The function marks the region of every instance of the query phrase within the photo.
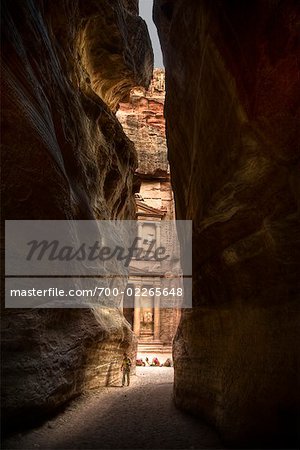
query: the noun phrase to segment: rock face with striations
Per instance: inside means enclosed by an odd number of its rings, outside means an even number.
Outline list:
[[[121,0],[117,2],[88,0],[32,1],[12,2],[8,0],[2,4],[2,73],[3,215],[5,219],[133,219],[135,215],[133,176],[137,163],[136,150],[124,133],[115,115],[118,103],[126,97],[134,86],[149,86],[153,68],[153,55],[146,25],[138,15],[138,2],[134,0]],[[134,351],[135,341],[128,324],[117,307],[107,310],[2,310],[2,405],[7,422],[14,415],[14,426],[19,415],[23,423],[33,413],[40,415],[53,409],[85,389],[108,384],[118,378],[121,355],[124,349]]]
[[[169,157],[178,219],[193,219],[193,309],[183,314],[174,345],[175,369],[175,400],[177,405],[205,417],[217,426],[228,443],[239,446],[274,445],[284,446],[295,445],[296,425],[296,411],[299,404],[297,385],[298,334],[300,285],[299,260],[299,120],[299,47],[297,23],[300,17],[297,2],[213,2],[185,0],[155,0],[154,14],[163,50],[166,72],[166,116]]]
[[[169,172],[167,156],[167,151],[165,135],[164,103],[165,97],[165,77],[164,70],[156,68],[153,72],[153,78],[148,90],[141,88],[133,89],[130,95],[129,102],[121,103],[118,111],[117,116],[127,135],[134,143],[138,156],[138,166],[136,172],[138,176],[143,177],[157,178],[169,176]]]

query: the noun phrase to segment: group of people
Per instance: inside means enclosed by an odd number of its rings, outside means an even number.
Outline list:
[[[149,361],[148,357],[146,357],[144,362],[142,358],[136,360],[136,365],[139,366],[159,366],[161,365],[157,357],[153,358],[151,364]]]
[[[146,357],[144,362],[142,358],[136,360],[136,365],[139,366],[147,366],[166,367],[172,367],[172,362],[170,358],[167,358],[165,362],[162,365],[160,362],[157,357],[155,357],[153,358],[151,364],[149,361],[148,357]]]
[[[127,386],[131,385],[130,384],[130,372],[132,364],[131,360],[126,352],[124,352],[123,357],[122,366],[121,364],[122,378],[122,387],[124,386],[126,381],[127,381]],[[148,357],[146,357],[144,362],[142,358],[136,360],[136,365],[139,366],[145,366],[168,367],[172,367],[172,362],[170,358],[167,358],[165,362],[161,365],[157,357],[152,358],[152,363],[150,363]]]

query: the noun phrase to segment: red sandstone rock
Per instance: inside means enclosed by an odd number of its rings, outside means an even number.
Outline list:
[[[165,92],[164,89],[164,71],[161,69],[155,69],[153,73],[153,79],[148,90],[138,88],[132,90],[129,103],[121,103],[118,111],[117,116],[122,125],[127,136],[134,142],[138,157],[138,164],[137,173],[151,178],[156,176],[159,178],[169,176],[165,135],[165,122],[163,113]]]
[[[239,447],[296,445],[296,411],[299,405],[296,362],[298,358],[299,292],[300,269],[299,230],[299,110],[299,4],[293,1],[277,2],[207,2],[188,0],[155,0],[155,18],[163,50],[166,69],[166,115],[169,157],[178,219],[193,219],[193,310],[184,313],[175,342],[175,401],[178,406],[201,415],[216,425],[227,442]]]
[[[8,219],[131,219],[135,217],[133,177],[137,162],[134,146],[125,135],[113,112],[119,101],[136,85],[148,86],[152,73],[152,50],[146,26],[143,20],[137,16],[137,1],[131,0],[114,2],[89,0],[29,1],[13,2],[9,0],[2,2],[2,106],[3,218]],[[33,412],[38,416],[49,411],[88,388],[102,385],[118,379],[122,348],[134,352],[135,338],[117,307],[109,311],[69,310],[4,310],[2,317],[2,326],[3,399],[1,403],[4,418],[9,422],[11,417],[20,414],[24,422]]]

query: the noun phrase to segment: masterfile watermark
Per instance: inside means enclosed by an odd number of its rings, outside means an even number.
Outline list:
[[[177,279],[175,283],[169,279],[162,279],[159,287],[157,281],[153,280],[153,284],[149,285],[149,278],[146,286],[133,287],[127,283],[127,280],[114,279],[112,283],[107,283],[105,279],[89,278],[78,279],[74,278],[38,278],[7,278],[5,287],[6,293],[6,307],[11,308],[88,308],[92,307],[109,308],[143,308],[152,303],[159,308],[189,308],[191,299],[189,292],[191,292],[191,278],[187,279]],[[183,283],[185,287],[183,290]]]
[[[138,297],[152,299],[161,307],[191,307],[192,243],[191,221],[71,221],[38,221],[6,221],[5,246],[6,292],[6,307],[87,307],[91,306],[112,307],[131,305],[138,306]],[[184,248],[180,248],[179,240],[184,242]]]
[[[118,245],[112,248],[107,246],[101,246],[101,242],[95,241],[91,246],[85,242],[76,247],[60,244],[59,240],[51,240],[53,241],[43,240],[42,241],[34,240],[27,242],[29,250],[25,260],[30,261],[35,257],[39,261],[46,257],[50,261],[58,260],[63,261],[98,261],[107,261],[115,258],[118,261],[124,261],[125,267],[128,267],[133,258],[137,261],[148,261],[153,260],[159,262],[163,261],[169,258],[166,247],[162,246],[155,248],[157,244],[156,238],[149,242],[141,237],[136,237],[131,245],[127,249]]]

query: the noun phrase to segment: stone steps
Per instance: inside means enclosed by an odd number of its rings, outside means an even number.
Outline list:
[[[138,353],[165,354],[165,353],[172,354],[172,346],[170,345],[163,345],[162,343],[153,341],[151,342],[147,342],[139,343],[138,346]]]

